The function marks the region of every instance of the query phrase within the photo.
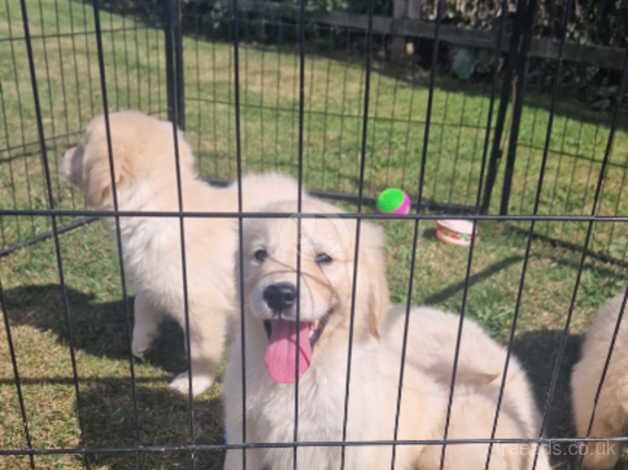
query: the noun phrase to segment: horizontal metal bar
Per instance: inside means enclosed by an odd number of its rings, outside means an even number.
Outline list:
[[[429,200],[422,200],[420,207],[430,210],[438,210],[447,213],[472,213],[475,207],[465,205],[444,203],[440,203]],[[324,199],[347,202],[357,204],[360,200],[359,195],[335,191],[309,190],[308,193],[313,196]],[[227,180],[215,178],[205,178],[203,179],[212,185],[222,187],[228,186],[231,182]],[[374,206],[376,202],[376,198],[365,196],[361,196],[362,204]],[[412,201],[412,208],[416,208],[416,201]]]
[[[437,220],[443,218],[443,214],[419,214],[393,215],[373,213],[326,213],[314,212],[304,213],[247,212],[174,211],[134,211],[51,209],[0,209],[0,216],[60,216],[123,217],[172,218],[186,217],[191,218],[221,218],[238,219],[275,218],[279,219],[290,218],[312,219],[317,218],[339,219],[408,220]],[[447,219],[462,220],[493,221],[530,221],[567,222],[598,222],[605,223],[628,222],[628,216],[557,215],[518,215],[460,214],[447,214]]]
[[[532,235],[534,238],[551,244],[559,247],[577,251],[581,251],[583,247],[575,243],[569,241],[563,240],[539,233],[536,230]],[[604,262],[617,265],[628,269],[628,262],[624,259],[619,259],[603,253],[594,251],[588,248],[585,252],[587,256]],[[511,228],[521,234],[527,234],[529,230],[513,225]]]
[[[36,40],[60,38],[92,35],[96,35],[96,30],[84,30],[82,31],[78,31],[53,34],[33,35],[29,36],[31,40]],[[143,25],[141,26],[127,27],[123,27],[108,29],[104,29],[99,32],[104,33],[114,33],[130,31],[136,31],[146,29],[155,29],[157,33],[161,31],[156,29],[161,26]],[[0,38],[0,43],[12,41],[22,41],[26,40],[26,36],[15,36],[13,37],[9,36]]]
[[[32,141],[10,146],[0,149],[0,153],[9,153],[16,150],[22,150],[28,147],[41,145],[39,141]],[[71,136],[75,136],[81,134],[82,130],[78,130],[52,136],[46,137],[45,141],[47,142],[64,139]],[[40,152],[38,148],[36,151],[31,152],[27,153],[23,153],[14,157],[0,158],[0,163],[4,163],[10,160],[14,160],[18,158],[39,155]]]
[[[296,107],[291,108],[283,106],[274,106],[262,105],[255,103],[245,102],[241,102],[239,107],[244,108],[260,109],[268,111],[276,111],[290,113],[299,113]],[[355,114],[348,114],[324,110],[309,110],[305,109],[303,113],[308,114],[339,118],[344,119],[357,119],[362,120],[363,116]],[[368,119],[371,121],[379,121],[406,124],[424,125],[425,121],[421,120],[396,118],[376,115],[371,114]],[[480,129],[484,130],[486,127],[482,126],[457,122],[448,123],[442,122],[436,122],[432,121],[432,125],[439,126],[474,129]],[[233,103],[224,100],[212,99],[197,97],[187,97],[186,100],[220,105],[233,106]]]
[[[566,438],[500,438],[490,439],[486,438],[415,440],[375,440],[353,441],[297,441],[275,442],[250,442],[239,444],[184,444],[161,446],[148,446],[109,448],[91,448],[87,447],[67,448],[32,449],[23,448],[9,449],[0,449],[0,456],[15,455],[47,455],[70,454],[100,454],[123,453],[157,453],[186,451],[193,452],[229,450],[260,448],[271,448],[275,449],[301,447],[349,447],[386,446],[447,445],[486,445],[491,443],[496,444],[556,444],[563,443],[570,444],[594,442],[615,443],[628,443],[628,437],[590,438]]]
[[[37,235],[30,239],[18,242],[0,250],[0,258],[6,257],[14,252],[26,247],[30,246],[53,237],[53,231],[47,231],[47,232]],[[57,230],[57,234],[63,234],[91,223],[100,219],[97,217],[92,217],[84,219],[66,225],[61,227]]]
[[[9,153],[18,150],[22,150],[28,147],[35,146],[39,146],[40,144],[39,140],[14,145],[0,149],[0,153]],[[45,142],[60,140],[69,137],[79,135],[83,132],[83,129],[45,137]],[[16,156],[0,158],[0,164],[15,160],[24,157],[38,156],[41,153],[38,147],[34,152],[24,152]],[[150,110],[146,113],[154,116],[157,115],[165,114],[165,110],[158,108],[155,110]]]
[[[70,376],[36,377],[21,377],[19,382],[23,385],[70,385],[74,384],[74,378]],[[129,381],[128,377],[106,375],[108,376],[80,376],[80,384],[110,384],[117,383],[127,386]],[[136,378],[136,382],[140,384],[168,384],[171,379],[166,376],[140,376]],[[15,385],[13,378],[0,378],[0,385],[7,386]],[[118,323],[123,324],[125,319],[120,319]],[[114,321],[107,324],[116,324]]]
[[[549,153],[566,156],[572,158],[589,162],[600,164],[602,163],[602,161],[589,156],[550,148]],[[544,150],[543,147],[519,141],[517,145],[524,148],[542,151]],[[608,161],[606,165],[628,170],[628,164],[624,163],[619,163]]]

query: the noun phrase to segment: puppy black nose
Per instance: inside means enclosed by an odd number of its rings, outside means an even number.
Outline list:
[[[280,312],[289,308],[293,305],[296,299],[296,288],[293,284],[285,282],[272,284],[264,288],[263,297],[268,306],[275,312]]]

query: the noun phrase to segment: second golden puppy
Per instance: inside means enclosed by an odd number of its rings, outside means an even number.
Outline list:
[[[185,218],[185,235],[190,351],[192,366],[192,392],[196,395],[212,384],[216,367],[222,356],[228,315],[234,311],[233,255],[237,242],[236,219],[218,218]],[[156,335],[160,321],[166,315],[172,317],[185,329],[185,313],[179,217],[123,217],[120,221],[124,270],[136,289],[132,353],[142,357]],[[111,149],[118,209],[128,211],[179,211],[179,196],[173,123],[159,120],[136,111],[110,113]],[[110,210],[114,208],[109,149],[104,115],[91,120],[77,146],[66,152],[61,165],[64,176],[83,191],[88,208]],[[182,206],[185,211],[234,212],[238,209],[236,187],[220,188],[211,187],[197,176],[192,152],[182,133],[178,131],[178,152],[181,183]],[[246,176],[243,181],[244,208],[250,210],[275,199],[297,196],[297,185],[289,178],[274,174]],[[171,387],[183,393],[188,393],[188,372],[183,372],[171,382]]]
[[[284,447],[254,447],[246,450],[246,467],[250,470],[285,470],[293,468],[293,440],[308,441],[311,445],[299,447],[296,454],[300,466],[315,469],[337,468],[342,457],[341,446],[328,445],[318,446],[312,442],[338,442],[344,438],[355,443],[345,448],[345,468],[353,470],[390,468],[392,452],[391,445],[364,444],[364,441],[390,441],[394,436],[400,367],[399,351],[387,343],[384,318],[389,314],[385,266],[383,229],[367,222],[361,222],[358,256],[355,260],[356,220],[334,218],[331,214],[341,212],[338,208],[308,197],[303,202],[304,212],[319,213],[322,217],[301,219],[301,243],[296,243],[300,225],[294,217],[249,219],[244,222],[242,292],[244,299],[244,328],[231,347],[223,391],[228,444],[283,443]],[[448,401],[448,388],[440,383],[438,375],[415,365],[421,357],[408,361],[404,374],[397,439],[441,441],[444,433]],[[494,394],[483,394],[467,384],[460,384],[451,410],[450,437],[480,439],[489,438],[496,399]],[[430,445],[398,445],[396,449],[396,468],[430,470],[440,468],[440,447],[437,442]],[[487,445],[468,444],[448,446],[444,470],[483,469],[487,453]],[[499,444],[494,447],[490,469],[531,469],[531,459],[518,444]],[[526,431],[517,416],[504,406],[495,435],[500,438],[525,438]],[[242,469],[242,450],[232,449],[227,452],[224,470]],[[270,204],[264,211],[288,214],[296,211],[296,202],[288,201]],[[348,347],[351,328],[354,332],[348,391],[347,386]],[[295,382],[298,376],[298,427],[295,423]],[[546,459],[542,457],[537,468],[547,470]],[[346,434],[343,433],[347,392]],[[354,262],[357,262],[357,278],[354,278]]]

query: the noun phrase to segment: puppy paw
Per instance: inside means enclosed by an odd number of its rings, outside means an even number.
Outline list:
[[[213,377],[208,374],[196,374],[192,376],[192,395],[197,396],[209,388],[213,383]],[[189,381],[188,372],[186,371],[177,376],[169,385],[170,388],[182,394],[187,396],[189,392]]]
[[[139,359],[143,359],[144,355],[148,350],[150,348],[151,342],[150,338],[144,337],[140,337],[134,334],[132,341],[131,349],[134,356]]]

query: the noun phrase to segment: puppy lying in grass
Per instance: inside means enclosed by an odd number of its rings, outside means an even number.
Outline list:
[[[193,395],[199,394],[211,385],[223,351],[228,316],[234,311],[234,255],[238,238],[236,218],[185,218],[185,245],[188,295],[189,331]],[[158,331],[158,325],[165,315],[172,317],[185,329],[184,298],[179,217],[120,217],[123,260],[125,272],[137,291],[134,308],[135,322],[133,332],[132,353],[140,358],[147,350]],[[126,111],[109,114],[115,186],[119,211],[179,211],[173,125],[136,111]],[[77,145],[66,152],[61,165],[63,175],[83,191],[87,208],[111,210],[114,206],[105,120],[102,114],[91,121]],[[182,205],[184,211],[237,212],[237,185],[224,188],[212,187],[198,177],[191,148],[180,130],[177,135],[180,167]],[[291,178],[275,174],[248,175],[243,181],[244,210],[253,210],[272,200],[297,197],[297,186]],[[169,386],[183,393],[188,394],[188,372],[183,372]]]
[[[295,382],[298,377],[298,441],[387,441],[394,437],[400,366],[397,309],[388,310],[389,298],[385,274],[384,235],[380,227],[361,221],[358,256],[355,260],[356,221],[329,217],[301,219],[301,241],[297,244],[298,224],[294,217],[244,220],[242,291],[244,299],[244,335],[238,334],[231,347],[223,391],[228,443],[284,443],[285,447],[261,447],[228,450],[224,470],[241,469],[244,456],[247,470],[293,469],[293,449],[289,444],[295,439]],[[449,385],[443,380],[451,370],[450,354],[439,343],[439,329],[451,327],[449,319],[443,312],[429,311],[430,321],[443,322],[424,331],[413,331],[411,341],[418,343],[409,350],[402,388],[397,439],[404,440],[442,440],[446,420]],[[454,395],[448,438],[489,439],[496,403],[494,368],[484,366],[483,357],[477,357],[478,362],[461,360],[459,372],[462,378]],[[537,416],[533,404],[528,402],[526,377],[518,376],[515,362],[512,379],[526,386],[521,398],[508,387],[509,398],[502,408],[496,438],[528,438],[527,415]],[[396,446],[396,469],[440,469],[441,447],[437,444],[413,443]],[[390,469],[392,454],[391,445],[348,445],[344,451],[345,469]],[[450,444],[446,449],[445,470],[484,469],[487,453],[487,444]],[[316,469],[338,468],[343,455],[341,446],[300,446],[296,453],[300,467]],[[495,444],[489,469],[532,469],[532,453],[517,444]],[[302,211],[326,214],[342,212],[338,208],[306,196]],[[343,434],[349,339],[351,329],[353,333],[346,430]],[[286,201],[267,205],[265,211],[288,214],[297,210],[295,201]],[[498,348],[503,360],[503,351],[483,334],[473,335],[478,343],[490,342],[488,348]],[[546,453],[542,449],[536,469],[549,470]],[[442,356],[420,347],[443,349]],[[467,320],[468,331],[480,330]],[[412,311],[412,315],[424,315],[421,308]],[[354,280],[354,262],[357,262],[357,276]],[[243,422],[246,418],[246,436],[243,436]],[[301,275],[297,280],[297,258]]]
[[[571,380],[573,410],[578,437],[586,437],[597,391],[620,313],[623,307],[624,312],[617,334],[612,354],[601,390],[591,430],[589,437],[616,437],[624,435],[628,428],[628,314],[625,303],[625,288],[598,312],[585,338],[580,361],[574,367]],[[582,443],[582,450],[584,454],[583,463],[586,468],[603,469],[613,468],[621,454],[621,444],[603,441],[596,443]]]

